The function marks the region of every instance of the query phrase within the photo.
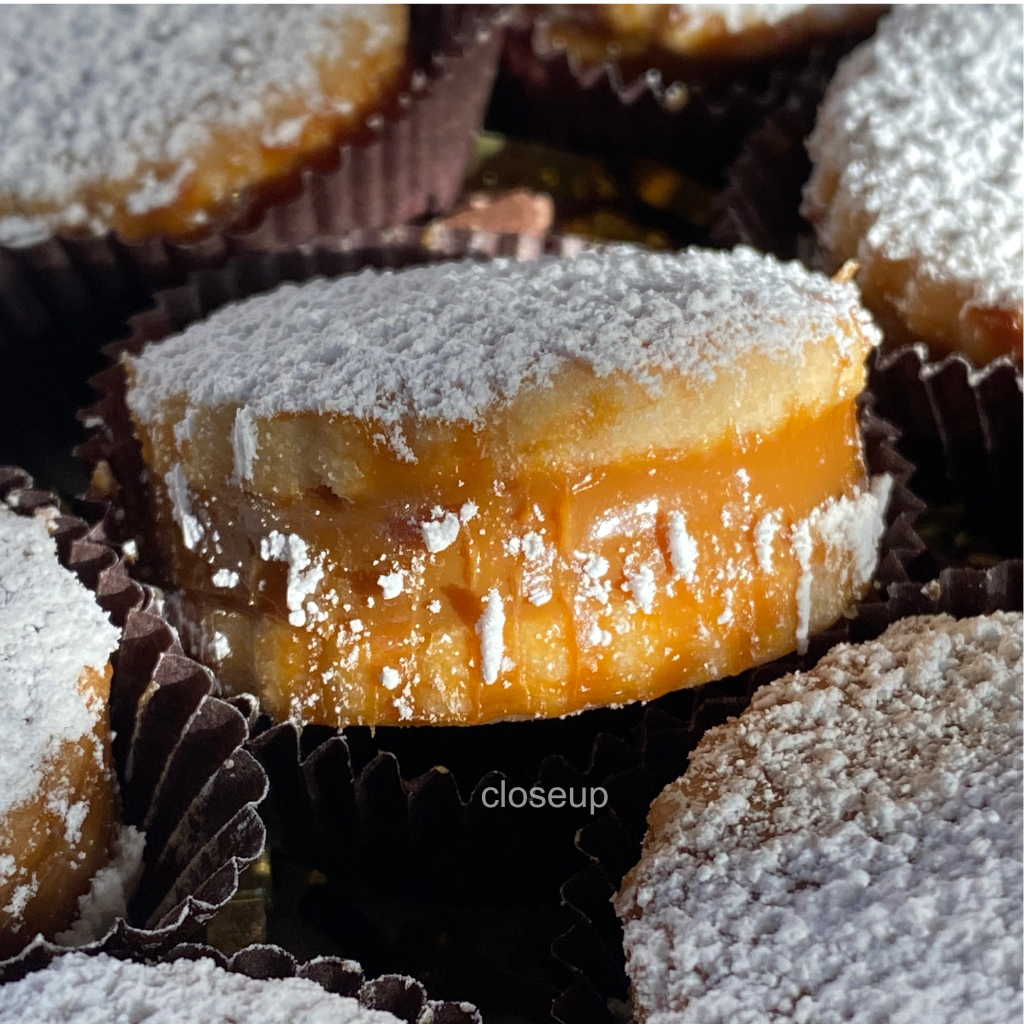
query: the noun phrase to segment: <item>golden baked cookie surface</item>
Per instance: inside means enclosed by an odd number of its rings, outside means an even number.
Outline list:
[[[871,576],[887,491],[868,486],[859,446],[854,400],[863,385],[863,358],[877,338],[851,287],[749,252],[658,255],[623,248],[534,264],[470,263],[292,286],[230,308],[128,359],[129,402],[150,471],[162,566],[197,645],[231,685],[255,678],[273,714],[329,722],[468,722],[552,715],[642,698],[740,670],[791,649],[840,614]]]

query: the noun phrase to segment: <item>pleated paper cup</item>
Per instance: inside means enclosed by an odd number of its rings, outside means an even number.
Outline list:
[[[54,494],[34,488],[31,476],[12,467],[0,467],[0,501],[23,515],[49,508],[60,561],[96,594],[96,601],[122,630],[120,646],[111,658],[110,719],[121,812],[119,822],[145,832],[142,872],[124,917],[116,919],[106,933],[81,948],[87,951],[150,956],[194,936],[236,893],[240,874],[265,848],[265,828],[256,809],[267,793],[266,773],[243,746],[257,713],[256,700],[243,694],[228,702],[215,696],[216,682],[209,671],[185,655],[174,631],[159,615],[153,593],[130,578],[125,561],[110,538],[109,521],[90,525],[76,516],[61,514]],[[16,979],[67,948],[39,937],[12,958],[0,963],[0,982]]]

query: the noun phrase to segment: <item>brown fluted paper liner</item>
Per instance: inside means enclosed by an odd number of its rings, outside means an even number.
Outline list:
[[[652,157],[709,183],[716,181],[739,150],[745,136],[754,129],[795,90],[804,91],[804,78],[829,78],[840,58],[867,35],[867,29],[811,45],[797,55],[728,66],[728,74],[707,75],[707,68],[666,78],[656,67],[639,74],[626,73],[612,56],[599,65],[585,65],[564,49],[552,45],[543,15],[532,25],[509,27],[488,123],[500,131],[523,138],[540,139],[563,148],[593,153],[610,159]]]
[[[786,260],[813,252],[813,233],[800,214],[803,187],[810,175],[811,167],[803,142],[814,126],[818,107],[832,75],[823,69],[811,69],[798,80],[790,92],[745,139],[738,155],[726,172],[726,185],[714,198],[709,238],[712,245],[723,248],[744,244]]]
[[[252,945],[229,957],[207,945],[183,943],[145,957],[137,950],[131,950],[126,958],[138,962],[172,962],[178,960],[208,958],[229,972],[264,981],[297,977],[316,983],[328,992],[355,999],[366,1009],[388,1012],[408,1024],[483,1024],[478,1010],[469,1003],[431,1000],[421,982],[401,975],[386,975],[368,980],[359,962],[333,957],[319,957],[302,963],[282,948],[270,945]],[[42,969],[67,950],[51,946],[38,952],[31,969]],[[111,951],[90,948],[76,952],[98,953]],[[16,976],[0,977],[0,982],[16,980]]]
[[[110,708],[114,761],[119,783],[123,822],[146,832],[142,875],[125,919],[117,920],[106,935],[82,950],[149,956],[191,937],[235,894],[241,871],[262,853],[266,831],[256,809],[268,791],[266,773],[241,746],[258,711],[254,699],[244,695],[229,703],[214,696],[215,680],[207,670],[184,655],[176,634],[156,612],[153,592],[130,579],[123,559],[110,539],[110,521],[102,520],[92,526],[75,516],[60,514],[54,495],[34,488],[31,476],[12,467],[0,467],[0,500],[24,515],[45,507],[58,510],[53,527],[61,562],[95,592],[98,603],[122,629],[121,645],[113,657]],[[12,959],[0,963],[0,984],[41,967],[65,948],[38,938]]]
[[[83,319],[99,317],[109,322],[143,306],[153,290],[177,285],[198,269],[222,265],[232,254],[270,251],[349,232],[405,223],[418,217],[444,212],[454,203],[490,93],[502,39],[503,8],[483,5],[425,5],[411,7],[410,60],[416,71],[409,90],[397,99],[395,116],[370,118],[374,137],[365,144],[339,147],[335,170],[302,170],[293,196],[262,209],[258,224],[235,228],[227,224],[196,241],[177,241],[163,237],[129,243],[112,232],[93,238],[59,236],[29,247],[0,247],[0,349],[27,344],[62,326],[79,326]]]
[[[929,362],[926,347],[917,345],[877,354],[871,368],[870,384],[878,413],[897,425],[901,432],[899,450],[919,468],[911,485],[931,505],[961,505],[965,508],[964,524],[996,557],[1019,557],[1022,549],[1021,525],[1024,520],[1022,468],[1024,461],[1021,424],[1024,419],[1020,364],[1005,356],[978,370],[964,356],[953,354],[937,362]]]

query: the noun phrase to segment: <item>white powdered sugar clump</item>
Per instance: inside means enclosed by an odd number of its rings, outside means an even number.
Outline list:
[[[266,537],[261,539],[260,552],[263,560],[285,562],[288,567],[286,593],[286,602],[289,612],[289,624],[299,627],[305,626],[307,619],[306,599],[315,592],[324,576],[324,560],[322,556],[311,557],[308,545],[302,537],[296,534],[286,535],[274,530]]]
[[[455,542],[459,535],[461,523],[460,517],[454,513],[435,508],[432,519],[421,523],[420,527],[425,545],[429,553],[439,553],[445,550]]]
[[[301,96],[310,112],[330,112],[320,79],[319,64],[338,60],[349,46],[368,54],[402,44],[387,13],[370,5],[319,6],[297,5],[95,5],[13,6],[4,8],[0,45],[0,205],[12,211],[0,219],[0,243],[20,246],[42,240],[56,228],[79,228],[100,233],[107,225],[93,222],[80,196],[95,182],[139,183],[127,199],[128,210],[137,215],[174,202],[193,171],[189,155],[209,145],[216,130],[266,131],[268,107],[289,96]],[[262,141],[270,147],[296,141],[303,125],[287,123]],[[56,208],[55,214],[17,215],[19,206]]]
[[[919,274],[936,283],[961,285],[983,306],[1020,308],[1024,294],[1021,265],[1024,260],[1024,111],[1020,100],[1024,86],[1024,35],[1020,5],[984,6],[899,6],[879,24],[878,33],[845,60],[830,86],[807,146],[816,168],[805,192],[805,213],[818,224],[819,237],[834,252],[836,235],[863,219],[862,260],[877,252],[890,261],[915,260]]]
[[[695,579],[698,555],[698,545],[687,530],[685,513],[680,511],[670,512],[668,527],[668,536],[670,556],[674,576],[691,584]]]
[[[0,722],[4,723],[5,737],[0,750],[0,817],[39,795],[39,788],[65,742],[73,742],[92,732],[103,713],[104,701],[81,693],[80,679],[87,668],[102,674],[121,637],[88,590],[57,561],[56,541],[49,534],[45,516],[23,517],[0,502]],[[78,814],[75,804],[66,805],[66,814]]]
[[[705,27],[711,19],[720,19],[729,33],[736,33],[759,26],[777,24],[805,11],[809,5],[805,4],[678,4],[672,5],[673,11],[679,21],[695,30],[699,27]]]
[[[653,804],[642,859],[625,880],[615,906],[624,923],[628,969],[640,1018],[658,1024],[828,1024],[1004,1023],[1022,1018],[1022,890],[1022,616],[1015,612],[957,621],[948,616],[908,618],[893,625],[875,642],[835,647],[814,670],[783,678],[759,690],[743,716],[705,734],[684,777],[666,788]]]
[[[133,357],[133,384],[127,401],[143,423],[157,422],[167,399],[180,395],[196,407],[246,406],[256,419],[300,411],[347,415],[379,423],[397,451],[403,451],[402,423],[410,420],[479,424],[489,410],[507,404],[524,391],[549,387],[555,374],[571,365],[587,367],[598,377],[627,374],[657,396],[665,374],[680,374],[700,386],[725,371],[737,371],[754,352],[778,362],[778,373],[803,363],[806,346],[833,338],[843,356],[861,348],[854,329],[876,342],[878,334],[859,302],[857,288],[741,247],[729,253],[691,249],[670,255],[616,245],[601,251],[528,262],[474,260],[397,271],[373,271],[282,287],[227,307]]]
[[[482,657],[481,673],[485,684],[490,685],[496,682],[504,666],[504,630],[506,618],[501,595],[497,588],[492,588],[486,597],[484,610],[476,625],[476,632],[480,641]]]
[[[118,918],[127,918],[129,903],[134,893],[143,870],[143,857],[145,846],[145,834],[132,826],[119,825],[113,847],[113,855],[109,864],[99,870],[91,879],[89,891],[78,898],[79,916],[66,931],[56,934],[55,942],[67,946],[79,946],[102,939]]]
[[[239,1021],[254,1024],[399,1024],[398,1018],[388,1012],[368,1009],[352,998],[330,993],[313,981],[297,978],[258,980],[224,970],[208,958],[143,965],[105,955],[89,956],[82,953],[70,953],[57,957],[47,968],[30,973],[21,980],[0,986],[0,1024],[18,1024],[30,1020],[37,1024],[107,1024],[114,1021],[145,1021],[151,1024],[211,1024],[215,1022]]]

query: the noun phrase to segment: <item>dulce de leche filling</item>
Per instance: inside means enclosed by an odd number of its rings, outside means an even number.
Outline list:
[[[140,426],[167,575],[182,588],[181,611],[196,645],[229,685],[248,686],[254,678],[271,715],[327,723],[471,723],[523,716],[549,716],[639,699],[728,675],[782,655],[831,622],[862,592],[873,568],[885,496],[869,489],[860,450],[854,398],[846,397],[822,410],[800,409],[770,432],[732,433],[705,446],[631,454],[607,464],[568,466],[553,451],[511,461],[490,454],[487,433],[467,427],[442,430],[407,463],[369,444],[373,426],[343,417],[282,416],[258,427],[260,494],[210,483],[228,478],[224,467],[191,465],[187,479],[170,427]],[[296,468],[350,445],[359,447],[358,479],[304,489]],[[232,410],[198,420],[193,437],[231,431]]]

